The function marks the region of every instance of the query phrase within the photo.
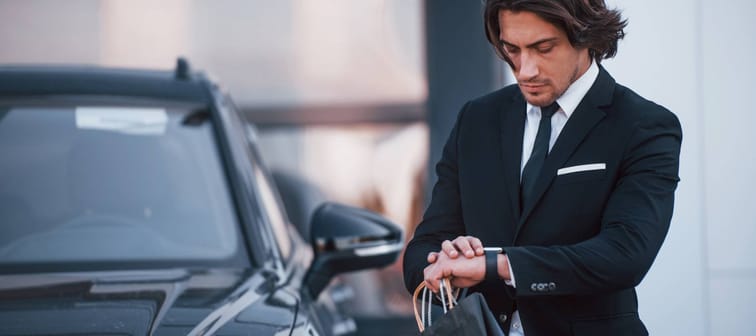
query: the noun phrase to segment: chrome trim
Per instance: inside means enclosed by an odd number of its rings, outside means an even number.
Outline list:
[[[217,331],[227,323],[235,318],[239,313],[259,300],[263,299],[262,295],[256,291],[266,280],[264,276],[259,273],[254,275],[244,284],[239,287],[231,296],[235,298],[227,302],[216,309],[212,312],[203,320],[192,329],[187,335],[192,336],[214,335]]]
[[[503,253],[503,248],[499,247],[484,247],[484,252],[495,252],[500,254]]]
[[[355,254],[362,257],[369,256],[373,256],[390,253],[394,252],[401,251],[404,245],[400,242],[390,245],[382,245],[370,247],[362,248],[358,248],[354,250]]]

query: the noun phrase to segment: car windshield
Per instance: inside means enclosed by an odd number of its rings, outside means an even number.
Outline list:
[[[39,100],[35,104],[0,101],[0,264],[33,263],[192,260],[209,260],[228,259],[236,253],[240,244],[238,221],[218,147],[213,126],[205,107],[173,103],[115,104],[79,103],[68,100],[62,102]]]

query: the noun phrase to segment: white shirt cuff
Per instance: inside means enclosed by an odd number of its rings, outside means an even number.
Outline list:
[[[505,284],[506,284],[513,287],[514,288],[516,288],[515,276],[512,270],[511,263],[507,262],[509,272],[510,276],[510,280],[505,280]]]

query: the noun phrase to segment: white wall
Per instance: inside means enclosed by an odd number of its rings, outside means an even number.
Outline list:
[[[194,68],[206,71],[229,91],[240,106],[286,106],[346,104],[420,103],[427,97],[422,49],[422,0],[340,0],[320,1],[298,0],[234,0],[214,1],[192,0],[136,0],[124,1],[102,0],[0,0],[0,64],[63,63],[162,69],[172,69],[178,56],[186,56]]]
[[[756,151],[751,147],[756,141],[756,109],[752,104],[756,88],[756,66],[753,62],[756,57],[756,23],[753,18],[756,13],[756,3],[749,0],[734,0],[725,2],[703,1],[701,27],[702,76],[704,141],[704,184],[706,206],[704,216],[709,256],[708,265],[709,297],[712,335],[753,335],[756,331],[756,248],[753,241],[756,236],[756,194]]]
[[[52,0],[20,1],[0,0],[0,63],[40,63],[94,63],[98,61],[99,55],[101,34],[97,28],[102,24],[99,3],[86,0],[72,0],[64,2]]]
[[[626,39],[620,43],[618,57],[604,63],[617,81],[630,87],[643,96],[669,108],[680,118],[684,131],[680,171],[681,180],[670,233],[653,267],[639,289],[641,315],[652,335],[752,335],[756,330],[756,322],[753,317],[756,307],[756,244],[750,243],[756,236],[756,183],[750,173],[756,171],[756,151],[749,146],[756,142],[756,108],[749,98],[756,93],[756,68],[752,60],[756,59],[756,22],[751,18],[756,12],[756,3],[746,0],[724,2],[699,0],[609,0],[610,4],[623,10],[629,21]]]

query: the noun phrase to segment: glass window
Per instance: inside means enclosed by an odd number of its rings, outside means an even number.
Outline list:
[[[49,262],[195,260],[230,258],[239,248],[238,222],[208,113],[200,107],[175,105],[121,106],[51,104],[43,106],[29,106],[0,102],[0,231],[0,263]]]
[[[266,213],[274,235],[284,260],[288,259],[291,252],[291,240],[288,229],[288,223],[284,214],[284,210],[278,200],[277,195],[273,188],[271,181],[265,175],[259,167],[255,167],[255,171],[256,179],[258,183],[258,190],[261,201]]]

